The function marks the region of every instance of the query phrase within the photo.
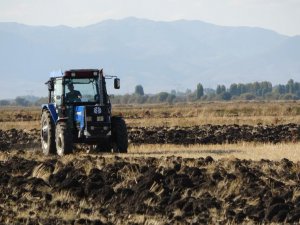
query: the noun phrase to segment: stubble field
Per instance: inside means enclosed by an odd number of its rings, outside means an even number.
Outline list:
[[[300,215],[300,106],[299,102],[240,102],[173,105],[116,106],[113,113],[123,115],[127,123],[130,144],[128,154],[118,154],[100,153],[86,154],[86,147],[77,144],[75,153],[64,157],[52,156],[45,157],[41,153],[39,133],[40,112],[38,108],[0,108],[0,224],[138,224],[217,224],[295,223],[299,223]]]

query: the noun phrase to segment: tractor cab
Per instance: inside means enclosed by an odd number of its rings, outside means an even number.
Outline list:
[[[111,79],[115,76],[108,76],[104,77],[102,70],[99,71],[95,70],[72,70],[64,72],[66,73],[62,76],[57,76],[51,77],[49,81],[47,82],[49,91],[49,101],[57,104],[58,105],[69,105],[78,103],[81,104],[91,104],[110,105],[108,96],[106,88],[106,84],[105,79]],[[114,85],[116,89],[120,89],[120,80],[115,77],[114,81]]]
[[[114,76],[104,76],[103,70],[88,69],[82,70],[68,70],[63,73],[59,72],[51,73],[51,78],[47,82],[49,93],[49,103],[42,106],[43,114],[49,114],[50,122],[46,118],[47,116],[42,117],[42,124],[41,135],[43,151],[47,154],[55,151],[60,155],[72,152],[72,148],[68,143],[84,143],[89,144],[105,151],[112,149],[121,152],[126,152],[128,143],[127,138],[127,130],[124,120],[120,117],[112,117],[111,112],[111,105],[106,88],[106,79],[110,79],[114,78],[114,88],[120,89],[120,80]],[[122,130],[123,134],[121,145],[117,143],[119,126],[123,126]],[[65,134],[61,134],[59,128],[63,124]],[[55,135],[49,134],[53,131],[49,131],[49,127],[53,126],[52,130],[55,128]],[[51,141],[48,137],[52,135],[56,137]]]

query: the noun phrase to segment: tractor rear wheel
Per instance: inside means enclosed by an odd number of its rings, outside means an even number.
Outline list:
[[[128,145],[128,137],[126,124],[123,118],[119,117],[112,117],[112,147],[113,147],[112,151],[115,153],[127,153]]]
[[[72,153],[73,149],[73,138],[71,133],[67,126],[67,123],[65,122],[58,122],[56,126],[56,133],[55,138],[57,154],[60,156],[61,156]]]
[[[48,110],[44,110],[42,113],[41,122],[41,140],[42,150],[44,155],[55,154],[56,150],[55,141],[55,129],[53,120],[52,120],[50,112]]]

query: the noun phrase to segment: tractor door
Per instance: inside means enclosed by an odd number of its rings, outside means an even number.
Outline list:
[[[54,86],[53,103],[55,103],[57,108],[61,107],[62,103],[63,90],[62,79],[63,78],[57,78],[54,82]]]
[[[58,116],[59,118],[63,118],[66,117],[65,112],[65,107],[63,107],[64,102],[63,101],[63,79],[61,78],[56,78],[54,81],[54,87],[53,98],[53,102],[57,111]]]

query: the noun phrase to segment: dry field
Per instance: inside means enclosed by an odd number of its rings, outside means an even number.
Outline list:
[[[176,105],[115,106],[113,114],[123,114],[128,125],[129,141],[129,153],[116,155],[105,153],[85,154],[85,146],[77,145],[75,153],[61,158],[56,156],[43,157],[40,149],[39,128],[40,110],[36,108],[0,108],[0,224],[215,224],[300,223],[300,102],[222,102]]]
[[[300,123],[300,101],[279,101],[275,102],[213,102],[193,104],[155,105],[141,105],[115,106],[112,113],[118,115],[123,115],[128,125],[134,127],[164,126],[168,127],[177,126],[183,127],[209,124],[218,125],[236,124],[239,125],[255,125],[259,124],[266,125],[276,124]],[[36,108],[0,107],[0,129],[4,130],[13,128],[20,129],[30,129],[35,128],[39,129],[40,109]]]

